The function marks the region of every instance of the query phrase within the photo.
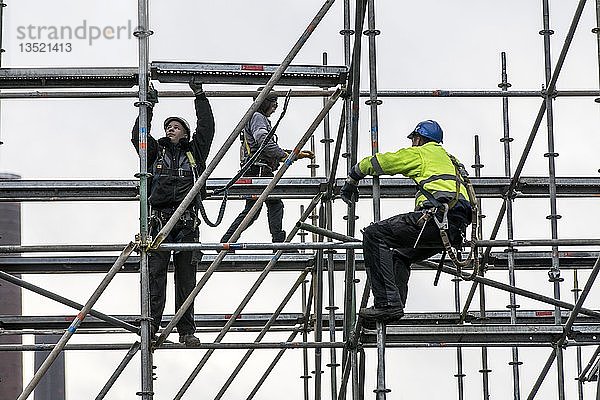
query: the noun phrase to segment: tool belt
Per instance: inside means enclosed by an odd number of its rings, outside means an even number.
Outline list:
[[[176,169],[166,168],[160,168],[159,167],[157,176],[167,176],[188,177],[193,177],[194,175],[193,171],[189,170],[185,170],[181,168]]]
[[[245,176],[256,177],[272,177],[273,175],[273,171],[271,167],[264,163],[260,162],[255,162],[248,170],[245,174]]]
[[[174,213],[177,207],[169,207],[171,208],[153,209],[151,213],[150,219],[158,222],[161,226],[165,224],[171,217]],[[180,216],[179,220],[185,223],[188,222],[197,220],[196,212],[194,208],[189,208]]]

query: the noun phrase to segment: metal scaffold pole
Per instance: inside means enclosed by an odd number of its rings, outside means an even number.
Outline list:
[[[370,96],[366,103],[370,107],[371,143],[371,154],[374,155],[379,152],[378,140],[379,141],[378,107],[383,102],[377,98],[377,76],[376,37],[381,32],[375,28],[375,0],[367,0],[368,25],[368,29],[363,32],[368,37],[369,87]],[[378,356],[376,399],[381,400],[386,400],[386,394],[390,391],[386,388],[385,371],[385,345],[386,323],[377,322],[377,334],[378,344],[377,348]],[[372,188],[373,194],[373,220],[376,222],[381,220],[381,204],[380,197],[381,193],[379,177],[374,175]]]
[[[500,140],[503,144],[505,167],[505,176],[510,177],[512,173],[511,170],[511,160],[510,143],[514,140],[510,137],[509,110],[508,98],[504,97],[502,101],[503,121],[503,136]],[[512,366],[513,378],[513,395],[515,400],[520,400],[520,390],[519,367],[523,363],[519,361],[519,354],[517,346],[511,349],[512,355],[512,359],[509,364]],[[511,196],[507,196],[504,201],[506,212],[507,236],[508,240],[512,240],[514,236],[513,229],[514,225],[513,216],[513,200]],[[508,258],[509,285],[516,286],[516,280],[514,268],[514,247],[509,245],[507,250]],[[498,86],[504,91],[508,91],[510,84],[507,77],[506,54],[502,51],[501,56],[502,69],[501,76],[502,81]],[[511,324],[516,324],[516,311],[518,307],[514,293],[509,293],[509,304]]]
[[[326,262],[327,268],[328,294],[328,304],[325,309],[328,311],[329,335],[329,340],[334,343],[336,339],[335,324],[335,313],[338,308],[335,304],[335,266],[333,256],[335,250],[330,249],[324,252],[327,256]],[[335,140],[331,138],[329,114],[324,118],[323,129],[323,138],[321,142],[324,146],[324,172],[326,177],[333,176],[335,179],[335,170],[332,174],[331,149],[331,144]],[[337,362],[337,351],[333,347],[330,351],[330,363],[327,365],[330,369],[330,381],[331,399],[337,399],[337,372],[336,368],[340,365]],[[328,189],[327,195],[321,199],[325,209],[325,223],[328,230],[333,230],[332,191]],[[327,53],[323,53],[323,64],[327,66]],[[331,238],[327,237],[327,241],[331,243]],[[323,104],[326,102],[324,98]],[[337,170],[337,162],[335,165]]]
[[[558,213],[557,209],[556,190],[556,176],[555,159],[559,154],[555,152],[554,139],[554,125],[553,102],[552,92],[548,92],[545,99],[546,105],[547,140],[548,152],[543,155],[548,158],[548,172],[550,207],[550,214],[546,218],[550,220],[551,236],[552,239],[558,239],[558,219],[562,218]],[[548,87],[552,77],[552,70],[550,36],[555,32],[550,29],[549,0],[542,0],[543,8],[543,28],[540,32],[544,40],[545,82]],[[560,283],[564,280],[560,275],[560,269],[558,251],[558,246],[552,246],[552,265],[548,273],[549,280],[553,285],[554,298],[560,299]],[[565,392],[563,351],[561,347],[557,346],[555,350],[556,352],[557,369],[558,399],[563,400],[565,397]],[[555,307],[555,325],[561,325],[561,311],[559,307]]]
[[[347,340],[353,325],[355,304],[354,279],[354,270],[349,259],[355,254],[350,251],[346,251],[345,271],[344,280],[344,324],[343,339]],[[344,0],[343,7],[344,17],[344,23],[343,28],[340,32],[343,36],[343,44],[345,65],[350,69],[352,61],[351,44],[351,40],[350,36],[356,32],[350,29],[351,23],[351,9],[350,0]],[[345,152],[341,155],[346,158],[346,173],[352,166],[349,158],[351,123],[351,100],[349,96],[344,97],[344,111],[343,115],[345,116],[344,127],[346,133]],[[349,354],[344,351],[342,359],[342,365],[346,365],[346,358]],[[340,391],[340,396],[344,399],[346,394]],[[338,139],[340,142],[337,146],[341,145],[341,137],[338,133]],[[353,78],[349,74],[349,83]],[[332,175],[335,176],[335,170]],[[335,156],[333,161],[336,162]],[[348,214],[347,218],[351,217]]]
[[[491,371],[488,365],[488,350],[485,346],[481,348],[481,364],[482,366],[479,372],[482,374],[482,384],[483,400],[489,400],[489,375]],[[479,140],[479,135],[474,135],[474,147],[475,151],[474,158],[474,163],[472,167],[475,171],[475,177],[481,177],[481,170],[484,166],[481,162]],[[481,285],[479,288],[479,305],[481,318],[485,321],[486,319],[486,305],[485,286]],[[478,219],[478,234],[477,232],[478,237],[483,237],[483,219],[485,216],[482,211],[482,202],[479,197],[477,200],[477,205],[479,212],[477,217]],[[480,277],[484,275],[484,272],[481,268],[479,272]],[[460,306],[458,306],[456,311],[460,312]],[[461,318],[460,323],[464,322]],[[480,254],[481,250],[482,249],[478,249]],[[481,254],[476,255],[480,256]]]
[[[316,344],[322,342],[323,324],[323,250],[319,249],[316,253],[315,266],[313,273],[313,283],[315,296],[314,297],[314,313],[315,317],[314,334],[314,340]],[[315,400],[320,400],[322,397],[322,354],[321,349],[315,349],[315,362],[314,366],[315,384],[315,389],[314,396]],[[325,210],[324,205],[322,202],[319,209],[318,217],[319,227],[325,229]],[[319,242],[323,241],[323,235],[317,235]]]
[[[576,357],[577,373],[578,379],[577,377],[578,399],[583,400],[583,382],[580,378],[582,371],[582,350],[581,346],[576,346]],[[572,292],[573,294],[575,304],[578,302],[581,290],[578,283],[578,274],[577,270],[573,270],[573,276],[574,280]]]
[[[153,364],[151,346],[150,328],[151,324],[150,309],[150,291],[147,243],[149,239],[148,234],[148,177],[147,140],[149,132],[148,109],[152,105],[147,100],[147,96],[149,80],[149,37],[152,33],[149,28],[149,19],[148,0],[138,0],[138,30],[134,33],[138,40],[138,78],[139,97],[136,105],[139,109],[139,157],[140,201],[139,205],[140,219],[140,229],[139,233],[140,249],[140,300],[141,316],[140,320],[141,348],[140,352],[141,358],[141,390],[137,394],[144,400],[153,400],[153,389],[152,368]]]
[[[359,103],[360,86],[361,52],[362,48],[361,33],[363,29],[366,10],[367,0],[357,0],[355,7],[355,38],[352,51],[351,71],[348,90],[351,96],[350,119],[350,129],[347,133],[346,141],[347,145],[347,172],[355,165],[357,161],[359,118],[360,101]],[[355,325],[356,317],[355,313],[356,303],[355,278],[355,252],[349,249],[346,253],[345,301],[344,312],[346,326],[351,327]],[[351,360],[352,390],[353,400],[358,400],[359,396],[357,360],[357,353],[356,349],[352,349],[349,353]],[[347,234],[354,237],[357,216],[355,203],[347,206]]]

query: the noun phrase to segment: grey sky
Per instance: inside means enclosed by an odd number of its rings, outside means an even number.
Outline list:
[[[511,90],[538,90],[544,83],[541,1],[438,0],[404,1],[377,1],[377,68],[379,89],[426,89],[496,90],[500,79],[500,51],[506,51]],[[137,112],[132,99],[68,99],[62,100],[2,100],[0,171],[20,174],[24,179],[131,179],[139,164],[128,138]],[[150,61],[170,61],[279,63],[322,4],[321,0],[208,1],[172,0],[151,3]],[[37,53],[22,51],[24,44],[38,40],[19,39],[19,26],[96,26],[101,28],[137,25],[137,1],[21,0],[9,2],[5,10],[2,67],[137,66],[137,39],[97,39],[89,46],[90,38],[64,41],[73,44],[71,52]],[[405,137],[418,121],[429,118],[438,120],[444,129],[446,148],[470,166],[473,162],[473,134],[480,134],[484,176],[504,176],[502,145],[502,112],[500,99],[384,99],[379,111],[380,151],[391,151],[410,144]],[[131,240],[138,228],[137,203],[23,203],[23,244],[85,243],[121,243]],[[600,113],[592,98],[558,98],[554,105],[557,176],[598,176],[598,158]],[[455,398],[455,350],[388,350],[388,385],[393,391],[387,398]],[[598,89],[598,50],[591,29],[596,26],[593,2],[588,2],[558,83],[558,89]],[[123,355],[119,352],[73,352],[67,354],[68,398],[89,398],[95,395]],[[329,52],[329,64],[343,65],[342,30],[342,1],[338,1],[295,60],[295,64],[320,64],[323,51]],[[232,312],[253,280],[254,274],[216,275],[196,299],[196,312]],[[202,356],[200,351],[157,352],[156,398],[171,398]],[[432,287],[433,274],[413,273],[407,311],[453,311],[453,287],[447,276],[438,288]],[[597,199],[559,200],[559,237],[598,237],[597,224],[590,224],[590,211],[597,208]],[[515,238],[549,238],[549,200],[519,200],[515,206]],[[301,398],[301,352],[290,352],[260,393],[260,399],[279,399],[278,390],[287,390],[291,398]],[[279,130],[280,142],[291,148],[321,108],[321,99],[293,99]],[[216,354],[189,390],[189,399],[215,394],[241,353],[229,351]],[[520,155],[542,99],[510,99],[513,170]],[[136,313],[139,308],[136,276],[118,277],[96,307],[106,313]],[[101,277],[63,275],[59,276],[27,276],[29,280],[79,301],[85,301]],[[211,154],[216,152],[251,103],[246,99],[212,99],[218,128]],[[490,349],[492,398],[511,397],[510,349]],[[293,274],[279,273],[271,277],[247,311],[271,312],[295,278]],[[551,1],[552,57],[554,67],[577,1]],[[547,135],[544,121],[522,175],[547,176]],[[246,395],[274,353],[267,351],[255,355],[242,380],[227,393],[230,399]],[[522,391],[528,392],[548,354],[548,349],[522,349]],[[165,116],[177,114],[193,119],[193,102],[189,99],[161,99],[155,110],[155,137],[163,134],[158,128]],[[481,386],[479,349],[465,349],[467,398],[480,398]],[[123,374],[108,399],[130,399],[138,389],[139,364],[137,360]],[[24,293],[24,314],[73,314],[71,310]],[[243,206],[232,201],[221,228],[202,227],[201,240],[214,243]],[[552,289],[544,273],[518,275],[518,284],[551,296]],[[368,107],[362,105],[358,158],[370,154]],[[211,176],[228,178],[238,169],[237,143]],[[268,241],[265,212],[240,241]],[[384,200],[383,218],[411,208],[410,200]],[[484,203],[486,237],[495,219],[500,201],[487,199]],[[575,397],[573,349],[566,354],[568,395]],[[371,200],[360,200],[358,228],[372,221]],[[300,201],[286,201],[286,222],[288,231],[299,215]],[[367,394],[375,386],[375,353],[368,351]],[[491,291],[488,308],[504,310],[509,296]],[[541,389],[538,398],[555,398],[556,378],[550,377]],[[334,229],[345,231],[343,204],[336,200]],[[566,271],[562,291],[564,300],[571,301],[572,275]],[[310,176],[303,159],[289,171],[289,176]],[[106,338],[77,337],[73,340],[131,341],[129,336]],[[173,311],[172,283],[168,284],[167,314]],[[231,341],[252,341],[254,336],[231,335]],[[364,61],[362,88],[368,89],[368,70]],[[160,89],[187,89],[182,85],[155,84]],[[535,303],[521,300],[522,310],[542,307]],[[297,295],[288,311],[300,311],[300,299]],[[331,118],[335,127],[340,111],[337,106]],[[588,304],[592,307],[599,294],[594,291]],[[209,213],[215,215],[218,205],[210,203]],[[228,87],[223,85],[206,85],[206,90]],[[272,335],[268,340],[282,340],[284,335]],[[317,157],[322,160],[322,149],[318,141]],[[224,287],[234,295],[223,298]],[[491,276],[506,281],[505,273]],[[26,380],[31,376],[31,365],[27,365]],[[337,175],[345,175],[345,162]],[[341,288],[335,293],[341,305]],[[366,58],[367,40],[362,41]]]

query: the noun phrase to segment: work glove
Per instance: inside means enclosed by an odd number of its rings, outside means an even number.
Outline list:
[[[151,107],[152,107],[159,102],[158,97],[158,91],[154,88],[152,84],[150,84],[148,88],[147,96],[147,100],[150,104],[151,102]]]
[[[189,81],[189,86],[193,92],[195,96],[197,96],[203,93],[203,88],[202,83],[199,78],[195,77],[194,77]]]
[[[359,193],[357,185],[357,181],[349,177],[346,180],[340,191],[340,195],[342,200],[349,206],[353,204],[358,201]]]
[[[313,152],[308,150],[303,150],[298,153],[298,159],[308,158],[313,159],[315,157]]]

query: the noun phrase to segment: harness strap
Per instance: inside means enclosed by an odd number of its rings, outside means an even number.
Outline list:
[[[384,175],[385,173],[383,169],[376,156],[372,156],[370,160],[373,168],[377,174],[378,175]]]
[[[432,214],[440,233],[440,237],[444,248],[444,253],[448,255],[460,274],[461,269],[473,264],[473,273],[468,277],[462,277],[466,280],[472,280],[478,274],[479,266],[479,260],[476,254],[477,250],[474,244],[477,240],[478,207],[474,190],[464,166],[453,156],[447,153],[455,168],[455,173],[454,177],[456,184],[456,189],[454,198],[448,203],[442,203],[434,197],[432,193],[426,190],[422,184],[413,179],[419,188],[420,191],[435,208],[431,211],[427,211],[428,214]],[[455,206],[459,199],[461,183],[466,188],[472,210],[472,238],[470,251],[468,257],[464,260],[459,259],[456,252],[451,243],[447,232],[448,226],[447,214],[449,209]],[[441,220],[437,218],[436,213],[440,207],[444,207],[444,213]],[[425,225],[429,218],[429,217],[425,218]],[[420,237],[420,233],[415,246],[415,248]]]

